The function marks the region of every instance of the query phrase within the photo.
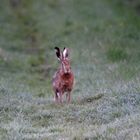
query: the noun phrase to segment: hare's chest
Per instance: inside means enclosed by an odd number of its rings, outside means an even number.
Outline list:
[[[63,90],[64,92],[71,91],[73,82],[71,75],[70,77],[67,77],[63,78],[62,85]]]

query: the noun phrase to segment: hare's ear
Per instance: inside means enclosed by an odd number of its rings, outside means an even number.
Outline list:
[[[56,50],[56,55],[59,61],[61,58],[61,53],[59,48],[57,47],[53,48]]]
[[[64,58],[68,58],[69,56],[69,52],[68,48],[64,48],[63,51],[63,56]]]

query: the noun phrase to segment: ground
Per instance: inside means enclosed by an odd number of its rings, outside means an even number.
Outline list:
[[[67,1],[63,0],[41,0],[43,1],[33,0],[26,1],[6,0],[0,6],[0,94],[0,139],[5,140],[18,140],[22,139],[33,140],[39,139],[44,140],[50,139],[81,140],[89,140],[93,139],[102,140],[120,140],[124,139],[129,140],[138,140],[140,136],[140,51],[139,47],[140,41],[140,21],[139,12],[126,0],[126,3],[119,0],[71,0]],[[64,103],[60,105],[55,104],[53,100],[54,94],[52,90],[51,79],[59,64],[55,55],[54,49],[55,45],[61,48],[66,47],[70,48],[70,52],[71,66],[75,75],[75,85],[72,94],[72,102],[69,104]]]

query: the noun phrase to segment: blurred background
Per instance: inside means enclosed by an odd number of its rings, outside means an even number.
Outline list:
[[[68,139],[123,139],[138,139],[140,136],[139,120],[140,116],[140,38],[140,0],[60,0],[1,0],[0,9],[0,138],[3,139],[55,139],[59,138]],[[53,94],[51,82],[52,77],[59,65],[54,50],[55,45],[61,48],[66,47],[70,48],[70,55],[71,63],[75,76],[75,86],[72,94],[73,100],[70,105],[58,106],[53,104]]]

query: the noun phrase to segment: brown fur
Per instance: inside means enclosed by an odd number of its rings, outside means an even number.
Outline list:
[[[53,88],[53,89],[55,93],[55,100],[57,103],[61,103],[63,102],[62,97],[65,92],[67,93],[66,95],[66,99],[68,103],[71,101],[71,92],[73,88],[74,79],[74,75],[72,71],[70,66],[70,62],[68,58],[64,56],[66,55],[60,52],[61,54],[62,55],[57,54],[59,53],[57,50],[56,54],[61,57],[59,57],[61,64],[60,68],[57,71],[54,75],[52,80]]]

